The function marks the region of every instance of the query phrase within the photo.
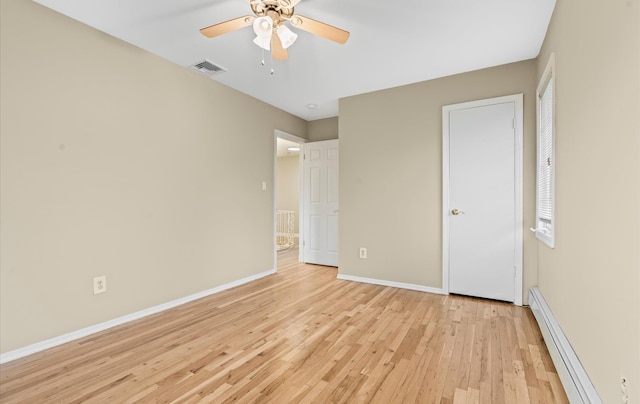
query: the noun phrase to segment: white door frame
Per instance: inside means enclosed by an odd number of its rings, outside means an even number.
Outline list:
[[[450,217],[449,194],[450,190],[449,185],[450,176],[449,159],[450,148],[449,139],[449,113],[452,111],[509,102],[515,102],[515,148],[514,152],[515,164],[515,253],[514,259],[515,263],[515,289],[514,304],[521,306],[523,302],[523,246],[522,242],[523,218],[523,94],[505,96],[444,106],[442,114],[443,133],[442,137],[443,143],[443,189],[442,193],[443,253],[442,288],[445,293],[449,294],[449,221]]]
[[[277,271],[277,248],[276,243],[277,221],[276,213],[277,207],[277,142],[278,138],[288,140],[302,145],[309,141],[305,139],[277,129],[274,132],[274,171],[273,175],[274,181],[273,185],[274,201],[273,231],[274,267]],[[299,226],[298,233],[299,237],[304,234],[303,231],[304,230],[302,217],[304,212],[303,193],[303,163],[304,159],[303,152],[303,147],[299,154],[300,191],[299,200],[299,213],[298,222]],[[298,247],[299,251],[299,262],[304,262],[304,252],[299,239]]]

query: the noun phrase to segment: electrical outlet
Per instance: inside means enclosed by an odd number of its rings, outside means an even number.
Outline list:
[[[363,247],[362,246],[359,250],[359,257],[362,259],[366,259],[367,257],[367,248]]]
[[[106,276],[102,275],[104,276],[94,277],[93,280],[93,289],[94,295],[106,292],[107,290],[106,280]]]
[[[624,404],[628,404],[629,402],[628,383],[627,379],[625,377],[621,377],[621,383],[622,403]]]

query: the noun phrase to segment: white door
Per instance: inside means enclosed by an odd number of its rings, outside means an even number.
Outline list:
[[[328,140],[330,141],[313,142],[304,144],[305,153],[303,167],[304,174],[303,187],[304,213],[304,235],[303,240],[304,262],[329,266],[338,266],[338,221],[339,217],[338,194],[338,140]]]
[[[448,149],[448,156],[444,156],[444,161],[448,163],[448,199],[448,204],[444,205],[444,226],[448,232],[448,238],[445,242],[449,271],[449,292],[480,297],[515,302],[517,278],[521,281],[521,227],[520,199],[517,195],[520,190],[519,148],[521,144],[516,133],[517,111],[522,106],[508,96],[496,99],[445,107],[443,117],[447,120],[448,132],[444,134]]]

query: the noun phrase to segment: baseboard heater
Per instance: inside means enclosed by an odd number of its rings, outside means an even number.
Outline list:
[[[532,287],[529,292],[529,304],[541,331],[559,377],[571,403],[598,404],[602,401],[578,358],[551,311],[538,287]]]

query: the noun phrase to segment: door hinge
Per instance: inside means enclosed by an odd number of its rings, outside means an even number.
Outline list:
[[[514,117],[512,120],[512,128],[515,129],[516,127],[516,120]]]

